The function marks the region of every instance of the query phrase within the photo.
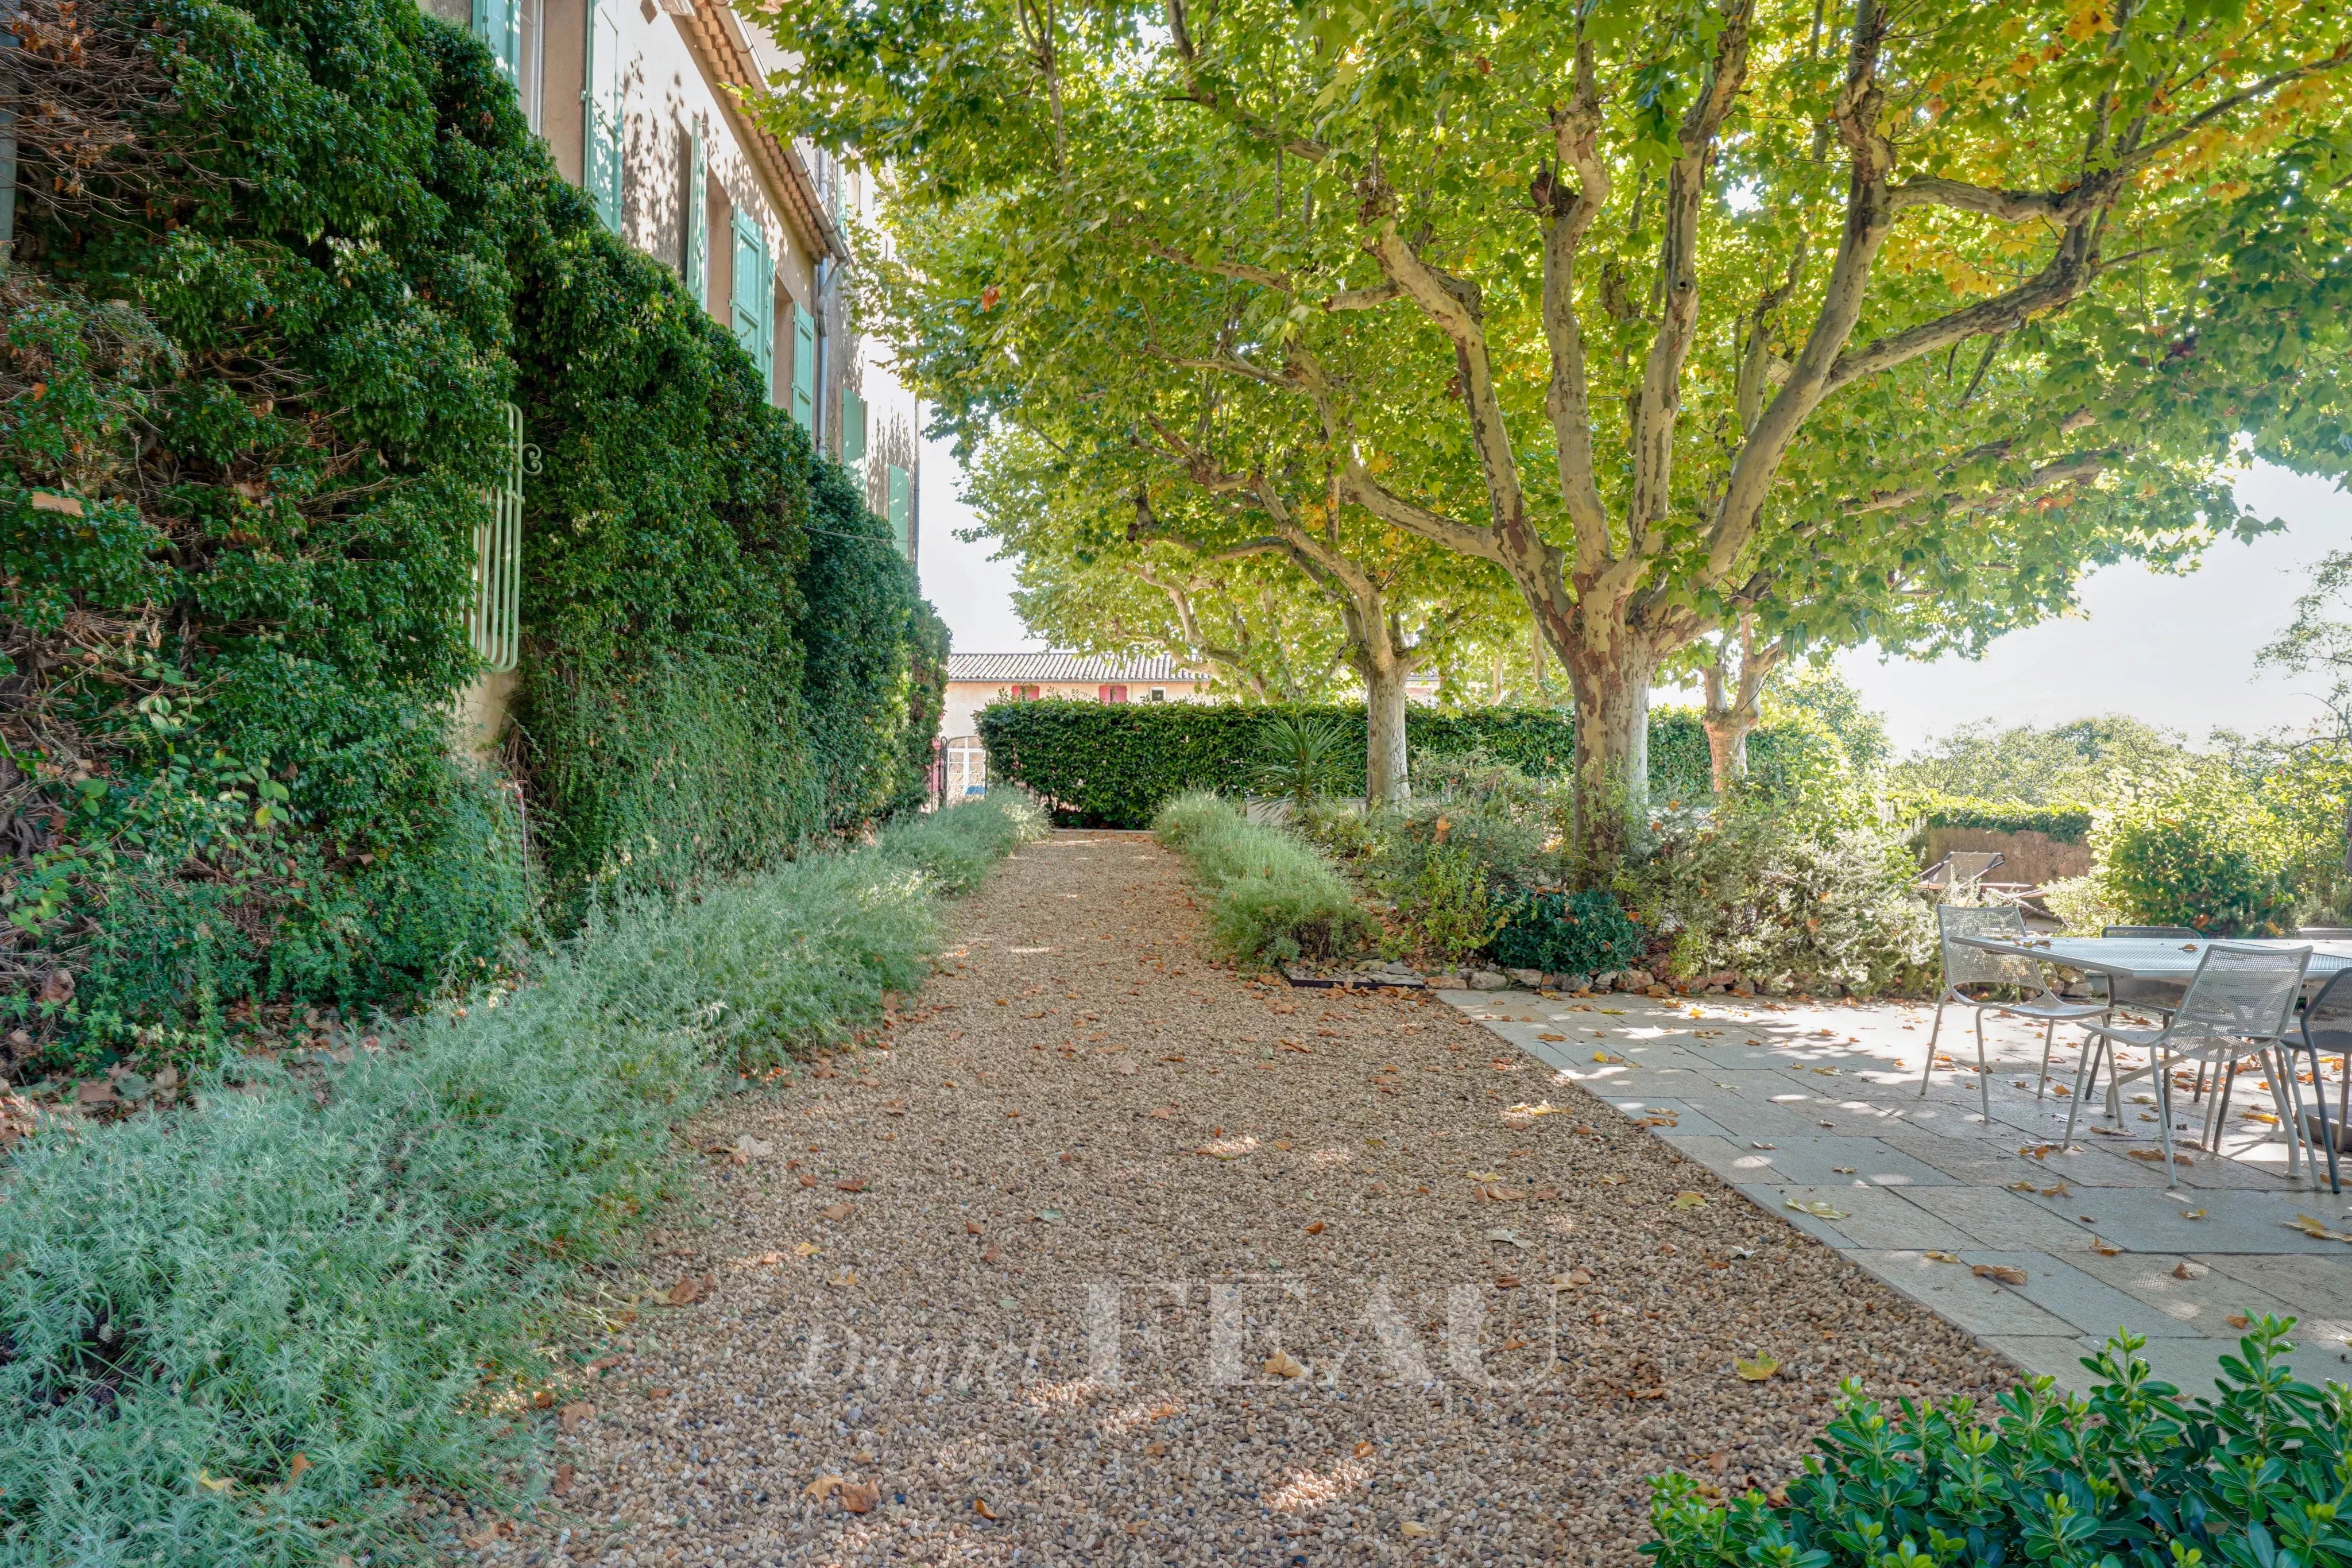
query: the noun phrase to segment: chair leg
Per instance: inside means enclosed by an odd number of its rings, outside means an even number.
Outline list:
[[[2299,1092],[2294,1082],[2291,1061],[2283,1082],[2279,1068],[2282,1052],[2266,1044],[2260,1054],[2264,1069],[2264,1076],[2287,1139],[2289,1180],[2296,1180],[2299,1174],[2307,1173],[2310,1186],[2316,1188],[2316,1156],[2305,1159],[2299,1110]]]
[[[1918,1097],[1925,1098],[1928,1091],[1935,1064],[1937,1047],[1946,1000],[1939,998],[1935,1013],[1930,1040],[1927,1043],[1926,1066],[1922,1075]]]
[[[1989,1082],[1990,1075],[1987,1059],[1984,1030],[1985,1010],[1979,1008],[1976,1013],[1975,1030],[1980,1103],[1982,1118],[1987,1124],[1990,1123]]]
[[[2167,1176],[2166,1190],[2178,1189],[2177,1165],[2175,1161],[2170,1136],[2170,1109],[2168,1074],[2160,1071],[2154,1073],[2159,1125],[2160,1145]]]
[[[2089,1090],[2095,1087],[2097,1064],[2107,1045],[2106,1036],[2093,1036],[2085,1044],[2078,1068],[2074,1096],[2070,1101],[2065,1130],[2061,1147],[2071,1146],[2077,1115]]]
[[[2326,1113],[2325,1086],[2315,1043],[2306,1040],[2305,1043],[2314,1071],[2314,1103],[2320,1128],[2321,1138],[2326,1153],[2330,1191],[2336,1194],[2341,1193],[2336,1134],[2331,1127]],[[2342,1125],[2340,1116],[2336,1125]]]
[[[2206,1074],[2207,1063],[2201,1060],[2198,1063],[2197,1072],[2192,1097],[2192,1104],[2202,1101],[2206,1086]]]
[[[2045,1040],[2040,1070],[2036,1081],[2036,1090],[2035,1098],[2039,1101],[2043,1099],[2047,1085],[2049,1063],[2054,1037],[2055,1019],[2048,1021],[2045,1026]]]

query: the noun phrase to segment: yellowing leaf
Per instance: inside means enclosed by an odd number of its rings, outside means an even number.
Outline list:
[[[1849,1217],[1844,1211],[1840,1211],[1825,1200],[1819,1199],[1805,1201],[1790,1198],[1784,1203],[1787,1208],[1827,1220],[1843,1219]]]
[[[1698,1192],[1686,1190],[1676,1193],[1672,1200],[1672,1207],[1677,1210],[1690,1209],[1704,1206],[1707,1201],[1704,1196]]]
[[[806,1241],[796,1244],[792,1249],[793,1256],[803,1259],[814,1256],[822,1252],[822,1246]]]
[[[1739,1378],[1750,1382],[1763,1382],[1776,1375],[1780,1369],[1780,1364],[1768,1353],[1759,1352],[1753,1359],[1736,1359],[1735,1365]]]
[[[1927,1259],[1937,1262],[1957,1264],[1963,1261],[1957,1254],[1939,1250],[1928,1250],[1922,1255]]]
[[[1264,1363],[1264,1370],[1270,1375],[1288,1378],[1295,1378],[1301,1375],[1306,1370],[1304,1366],[1286,1352],[1276,1349]]]

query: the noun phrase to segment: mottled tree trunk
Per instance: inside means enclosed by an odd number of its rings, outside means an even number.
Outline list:
[[[1648,708],[1657,654],[1646,643],[1625,635],[1622,627],[1609,627],[1606,640],[1580,640],[1559,650],[1569,674],[1575,699],[1574,819],[1571,850],[1573,862],[1584,875],[1603,875],[1633,848],[1635,825],[1645,819],[1648,808]]]
[[[1367,716],[1368,719],[1367,799],[1371,804],[1402,803],[1410,797],[1407,725],[1406,666],[1398,659],[1366,662]]]

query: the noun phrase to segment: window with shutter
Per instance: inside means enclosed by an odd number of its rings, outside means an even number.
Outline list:
[[[808,430],[814,433],[816,387],[815,323],[814,316],[796,301],[793,307],[793,347],[791,410],[793,416]]]
[[[473,28],[478,38],[490,50],[501,72],[510,83],[519,82],[521,53],[521,0],[473,0]]]
[[[867,448],[867,404],[856,391],[844,388],[843,399],[840,458],[845,465],[864,463]]]
[[[623,78],[617,0],[590,0],[591,17],[587,34],[587,62],[583,91],[584,184],[601,219],[614,233],[621,228],[623,178],[622,162]]]
[[[521,410],[508,404],[504,473],[500,482],[484,494],[484,515],[476,526],[473,599],[466,617],[471,647],[491,673],[513,671],[519,659],[519,612],[521,557],[523,447]]]
[[[773,334],[772,329],[772,266],[761,228],[739,208],[733,217],[732,328],[736,339],[759,365],[763,385],[773,391]]]
[[[912,497],[910,476],[907,470],[894,464],[887,467],[887,517],[895,540],[901,553],[912,560]]]
[[[1125,704],[1128,700],[1128,688],[1122,685],[1103,685],[1098,687],[1098,701],[1103,704]]]
[[[688,131],[687,184],[685,209],[685,232],[681,262],[682,277],[689,296],[698,307],[707,308],[709,266],[708,152],[699,123]]]

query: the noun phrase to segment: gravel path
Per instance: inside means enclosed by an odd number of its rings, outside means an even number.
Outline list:
[[[1843,1375],[1885,1392],[1988,1395],[2012,1376],[1995,1357],[1443,1005],[1401,994],[1355,998],[1249,983],[1205,961],[1182,862],[1141,835],[1065,832],[1019,853],[955,914],[956,942],[936,979],[895,1024],[893,1047],[821,1062],[778,1095],[737,1097],[695,1129],[703,1145],[725,1150],[693,1221],[656,1234],[645,1280],[688,1305],[641,1304],[598,1376],[564,1408],[560,1499],[536,1521],[485,1545],[499,1557],[607,1563],[1637,1563],[1650,1475],[1670,1466],[1769,1486],[1795,1471]],[[1734,1365],[1762,1352],[1780,1372],[1751,1383]]]

